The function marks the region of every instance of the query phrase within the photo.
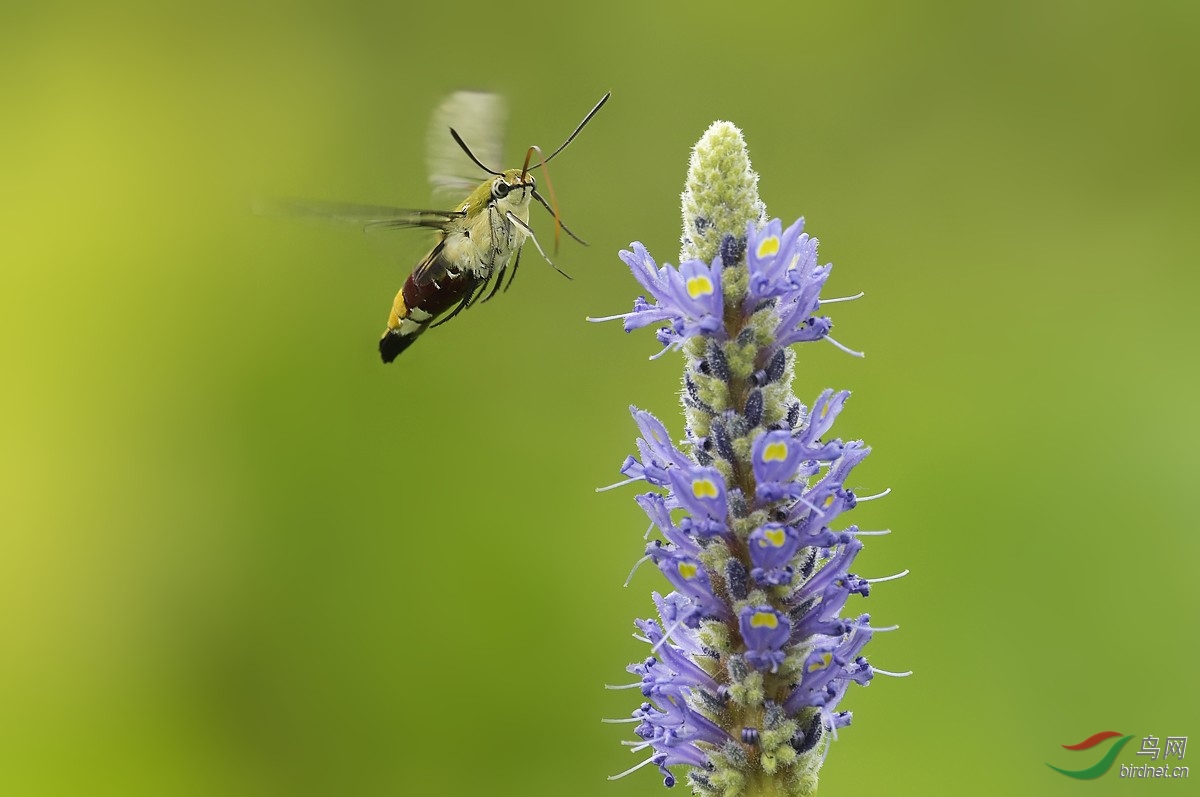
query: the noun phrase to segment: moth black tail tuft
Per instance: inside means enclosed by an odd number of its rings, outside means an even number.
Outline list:
[[[394,330],[387,330],[379,341],[379,349],[381,357],[383,363],[391,363],[416,340],[419,334],[402,334]]]

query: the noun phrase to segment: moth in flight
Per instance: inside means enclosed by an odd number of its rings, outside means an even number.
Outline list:
[[[528,148],[522,167],[497,172],[492,166],[502,158],[501,138],[506,112],[501,96],[479,92],[455,92],[436,108],[430,127],[428,155],[429,178],[436,195],[469,192],[452,210],[414,210],[379,206],[290,200],[283,204],[288,212],[360,224],[364,229],[425,228],[437,232],[434,246],[417,264],[395,297],[378,347],[383,363],[390,363],[428,329],[448,321],[478,301],[489,301],[503,284],[506,291],[519,267],[522,248],[528,238],[555,270],[529,223],[531,199],[554,215],[556,240],[559,227],[578,242],[585,243],[560,221],[553,190],[547,174],[550,202],[539,191],[530,167],[543,166],[565,149],[610,97],[607,92],[556,150],[544,158],[538,146]],[[489,175],[485,180],[463,176],[464,156]]]

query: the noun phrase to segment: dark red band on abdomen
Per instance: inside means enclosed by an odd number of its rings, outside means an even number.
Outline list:
[[[454,275],[447,275],[434,282],[418,284],[410,274],[403,287],[403,297],[405,305],[409,310],[419,309],[435,317],[457,305],[468,294],[474,289],[476,282],[475,277],[467,272]]]

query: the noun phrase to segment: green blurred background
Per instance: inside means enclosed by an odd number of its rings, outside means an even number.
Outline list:
[[[1200,734],[1196,478],[1200,434],[1196,267],[1198,15],[1195,3],[759,3],[463,3],[6,4],[0,16],[3,391],[0,406],[0,793],[15,795],[653,795],[663,791],[653,772],[604,781],[636,761],[598,718],[626,715],[638,695],[601,689],[646,651],[629,634],[664,582],[649,569],[621,588],[646,526],[629,489],[598,495],[633,444],[629,403],[656,411],[680,435],[677,359],[646,361],[658,344],[582,318],[626,310],[638,290],[615,253],[637,238],[662,260],[676,261],[679,197],[690,147],[714,118],[743,127],[771,215],[806,218],[835,268],[829,290],[868,298],[834,308],[838,339],[869,354],[859,361],[824,345],[802,348],[797,389],[809,401],[826,385],[855,391],[836,431],[874,445],[857,487],[894,493],[855,512],[862,527],[892,527],[859,558],[864,576],[913,570],[856,607],[903,628],[871,643],[874,664],[917,674],[850,692],[854,716],[823,769],[821,794],[1122,792],[1116,772],[1083,785],[1048,770],[1093,763],[1060,747],[1104,729],[1140,736]],[[509,160],[530,143],[554,146],[606,89],[614,97],[552,172],[566,221],[593,245],[563,244],[570,283],[529,257],[513,291],[426,337],[391,368],[379,365],[375,344],[394,292],[429,240],[416,232],[379,237],[252,216],[254,196],[298,196],[427,206],[423,148],[428,115],[442,95],[462,86],[503,91],[510,99]]]

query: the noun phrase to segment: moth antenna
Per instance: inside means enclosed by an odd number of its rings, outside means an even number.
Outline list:
[[[535,144],[527,150],[525,165],[522,172],[522,180],[527,170],[531,155],[536,150],[540,158],[539,165],[543,170],[550,196],[551,210],[555,219],[555,237],[554,254],[558,254],[560,239],[560,230],[562,226],[555,193],[546,163],[548,159],[542,158],[542,150]]]
[[[502,174],[484,165],[474,154],[455,129],[451,127],[450,132],[453,139],[467,155],[473,163],[486,172],[495,176],[502,176]]]
[[[609,99],[611,95],[611,91],[606,93],[584,118],[575,129],[567,138],[544,162],[548,162],[567,147],[571,142]]]
[[[559,223],[564,231],[571,237],[582,245],[588,246],[589,244],[574,233],[568,228],[566,224],[559,219]],[[533,197],[549,212],[553,214],[553,210],[543,197],[535,190],[532,193]]]
[[[529,170],[529,164],[534,150],[538,150],[540,155],[540,149],[535,145],[530,147],[527,151],[520,176],[521,181],[523,182]]]

